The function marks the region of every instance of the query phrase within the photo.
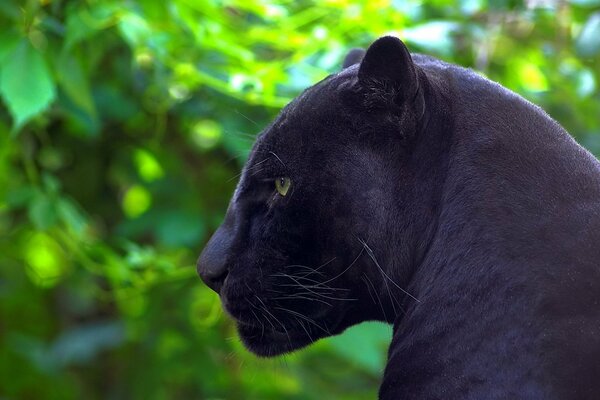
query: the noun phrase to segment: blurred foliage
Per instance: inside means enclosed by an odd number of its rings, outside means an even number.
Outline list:
[[[243,349],[214,294],[195,277],[194,260],[212,231],[219,225],[254,135],[273,118],[279,108],[306,87],[338,69],[346,50],[367,44],[382,34],[395,33],[413,49],[473,68],[541,105],[591,151],[600,152],[600,0],[460,0],[407,1],[397,0],[344,1],[170,0],[79,0],[1,0],[0,5],[0,397],[7,399],[170,399],[270,399],[375,398],[391,328],[378,324],[361,325],[336,338],[323,340],[305,351],[275,360],[260,360]]]

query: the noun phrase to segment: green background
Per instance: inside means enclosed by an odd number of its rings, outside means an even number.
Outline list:
[[[375,399],[391,329],[381,324],[366,324],[293,355],[264,361],[244,351],[229,320],[222,313],[218,298],[196,276],[194,265],[201,248],[221,220],[253,138],[289,100],[306,87],[336,70],[350,47],[366,46],[379,35],[393,33],[405,40],[409,47],[477,70],[542,106],[592,152],[600,153],[600,0],[553,1],[479,0],[402,1],[398,0],[343,1],[149,0],[28,1],[4,0],[0,2],[0,399]]]

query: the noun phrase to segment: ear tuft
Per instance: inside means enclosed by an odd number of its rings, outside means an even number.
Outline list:
[[[402,95],[402,99],[407,99],[414,95],[418,89],[418,85],[416,69],[409,52],[407,48],[401,40],[395,37],[389,36],[385,36],[376,40],[368,49],[361,63],[358,74],[359,81],[365,85],[370,86],[374,83],[378,83],[380,86],[387,87]]]
[[[361,62],[366,52],[364,49],[360,48],[355,48],[350,50],[344,59],[343,63],[342,68],[343,69],[347,68],[355,64],[357,64]]]

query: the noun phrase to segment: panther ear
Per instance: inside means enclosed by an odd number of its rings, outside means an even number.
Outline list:
[[[368,49],[360,65],[358,76],[359,81],[365,88],[374,88],[374,90],[385,90],[394,93],[395,101],[397,102],[413,98],[419,87],[417,76],[416,67],[407,48],[401,40],[395,37],[389,36],[385,36],[376,40]]]
[[[360,48],[355,48],[350,50],[344,59],[342,67],[342,69],[348,68],[348,67],[361,62],[366,52],[364,49]]]

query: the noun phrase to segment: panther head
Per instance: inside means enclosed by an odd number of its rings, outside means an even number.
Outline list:
[[[220,295],[224,309],[235,319],[240,336],[250,350],[261,356],[273,356],[298,349],[320,338],[339,333],[350,326],[366,320],[394,321],[408,302],[417,300],[407,287],[416,267],[424,255],[434,230],[444,152],[439,143],[441,126],[431,110],[436,101],[435,83],[428,72],[413,59],[404,44],[398,38],[384,37],[374,42],[366,51],[352,51],[346,59],[346,68],[311,87],[285,107],[275,121],[258,136],[230,203],[224,221],[207,244],[198,261],[197,269],[203,281]]]

